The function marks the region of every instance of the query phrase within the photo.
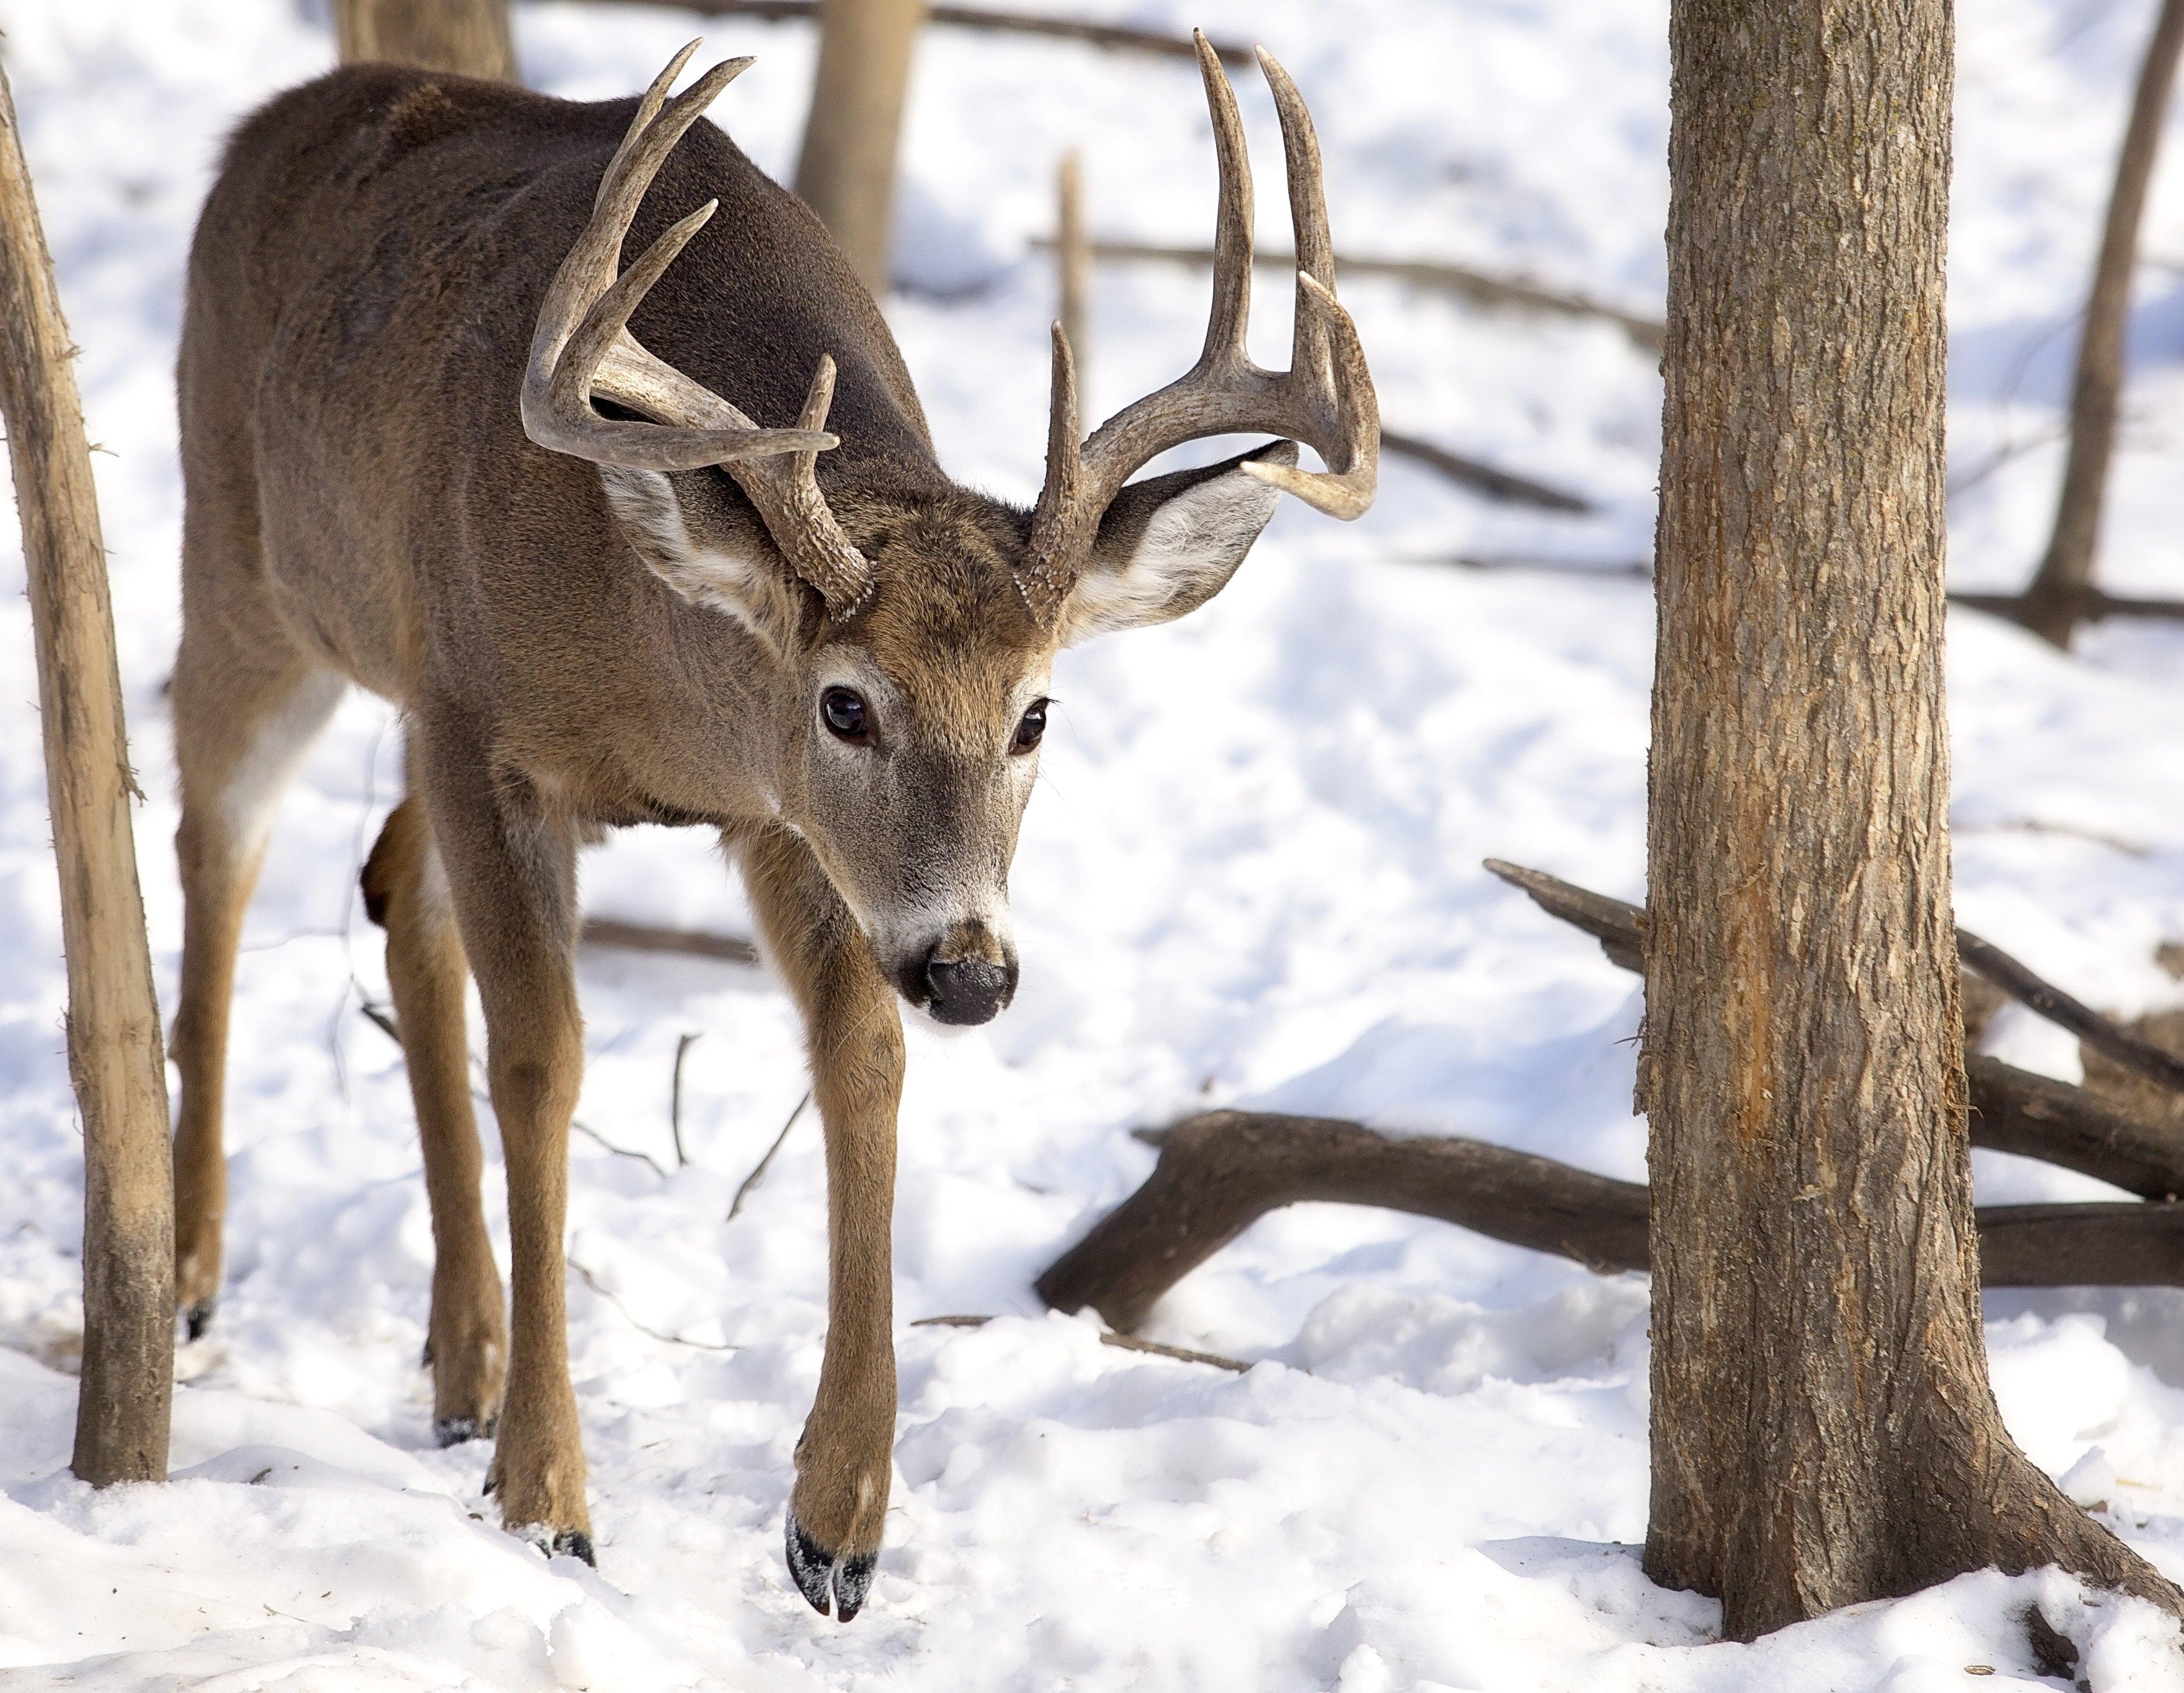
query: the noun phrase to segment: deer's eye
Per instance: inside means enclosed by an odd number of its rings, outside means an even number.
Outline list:
[[[1046,727],[1046,714],[1050,701],[1041,698],[1028,708],[1018,725],[1011,747],[1013,753],[1027,753],[1039,745]]]
[[[829,731],[843,741],[866,745],[872,742],[871,715],[864,698],[848,688],[830,687],[822,693],[820,702],[821,716]]]

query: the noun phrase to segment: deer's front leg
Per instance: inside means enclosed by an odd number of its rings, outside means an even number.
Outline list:
[[[828,1189],[829,1319],[817,1395],[796,1454],[797,1475],[786,1523],[788,1565],[799,1589],[815,1608],[847,1623],[861,1609],[872,1578],[889,1500],[897,1397],[892,1330],[891,1217],[894,1195],[896,1119],[905,1059],[896,995],[879,971],[859,929],[805,847],[785,833],[770,833],[743,849],[753,908],[805,1018],[814,1093],[823,1122]]]
[[[512,1319],[507,1375],[488,1490],[498,1494],[504,1524],[558,1551],[593,1561],[582,1445],[566,1345],[565,1233],[569,1128],[581,1081],[582,1050],[572,960],[577,925],[574,833],[520,777],[488,767],[482,738],[435,723],[424,736],[421,776],[488,1027],[489,1090],[504,1147],[510,1227]]]

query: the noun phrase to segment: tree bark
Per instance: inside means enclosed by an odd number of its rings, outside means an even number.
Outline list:
[[[2179,1611],[2184,1596],[2074,1507],[2008,1441],[1989,1388],[1980,1317],[1947,830],[1947,760],[1942,708],[1944,283],[1953,53],[1948,0],[1825,0],[1814,8],[1753,8],[1737,0],[1673,0],[1668,319],[1645,958],[1647,1015],[1638,1086],[1650,1122],[1652,1495],[1645,1568],[1655,1581],[1720,1596],[1727,1634],[1744,1640],[1846,1604],[1912,1591],[1975,1568],[2061,1565]]]
[[[520,81],[510,29],[509,0],[334,0],[339,57],[343,64],[379,61],[486,79]]]
[[[874,297],[884,297],[889,280],[897,157],[914,43],[926,13],[924,0],[824,0],[814,93],[795,181],[795,191],[817,214]]]
[[[2124,346],[2140,225],[2184,38],[2184,0],[2164,0],[2142,64],[2122,145],[2077,350],[2070,420],[2070,443],[2051,542],[2020,605],[2012,615],[2042,637],[2065,649],[2086,611],[2124,379]]]
[[[0,397],[20,520],[35,636],[44,750],[60,889],[69,1000],[67,1047],[85,1139],[84,1349],[72,1468],[94,1485],[165,1477],[173,1351],[171,1181],[164,1058],[133,843],[130,771],[104,555],[80,402],[69,362],[75,352],[63,318],[4,74],[0,71]]]

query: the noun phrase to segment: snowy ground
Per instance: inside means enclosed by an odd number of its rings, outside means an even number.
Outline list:
[[[896,1485],[876,1594],[852,1628],[817,1619],[787,1587],[777,1551],[790,1451],[815,1384],[824,1306],[817,1135],[807,1117],[741,1216],[728,1207],[803,1092],[798,1030],[760,977],[712,965],[595,957],[585,966],[589,1066],[570,1238],[574,1350],[600,1549],[598,1573],[504,1537],[478,1496],[487,1452],[433,1448],[419,1367],[430,1256],[410,1111],[393,1047],[358,1011],[385,992],[376,936],[354,898],[354,867],[397,790],[399,747],[385,713],[364,700],[338,719],[282,815],[241,970],[231,1122],[230,1278],[211,1337],[184,1350],[174,1482],[96,1497],[65,1473],[78,1329],[80,1157],[59,1037],[63,985],[25,610],[0,599],[0,1677],[8,1687],[1927,1690],[2039,1682],[2011,1621],[2035,1601],[2086,1644],[2097,1690],[2179,1684],[2151,1614],[2064,1583],[1977,1576],[1754,1646],[1714,1640],[1712,1604],[1649,1587],[1633,1544],[1643,1534],[1646,1290],[1453,1230],[1328,1206],[1271,1218],[1192,1277],[1155,1313],[1158,1336],[1268,1362],[1245,1377],[1101,1348],[1089,1323],[1040,1313],[1028,1284],[1039,1266],[1133,1186],[1151,1156],[1127,1131],[1210,1100],[1354,1113],[1390,1125],[1475,1133],[1624,1176],[1642,1174],[1643,1126],[1630,1116],[1632,983],[1478,868],[1489,853],[1630,894],[1641,874],[1650,600],[1613,576],[1440,568],[1452,553],[1613,564],[1643,556],[1658,451],[1658,387],[1647,360],[1611,328],[1492,316],[1387,285],[1349,284],[1391,424],[1597,497],[1604,515],[1543,520],[1457,494],[1391,464],[1379,508],[1353,530],[1292,510],[1207,611],[1067,660],[1016,879],[1025,985],[989,1031],[912,1033],[904,1109],[898,1309],[999,1314],[981,1330],[905,1327]],[[1070,9],[1266,41],[1295,73],[1320,119],[1339,245],[1518,269],[1654,310],[1661,288],[1666,72],[1663,0],[1072,0]],[[289,0],[0,0],[0,25],[73,327],[98,461],[136,759],[150,797],[139,841],[162,993],[170,994],[181,924],[169,841],[176,821],[161,697],[175,628],[178,507],[170,370],[179,269],[219,136],[242,110],[324,66],[324,30]],[[889,304],[958,475],[1024,497],[1036,486],[1043,422],[1047,226],[1056,155],[1085,148],[1095,230],[1156,241],[1203,238],[1213,192],[1210,148],[1189,69],[1053,45],[933,31],[922,51],[906,149],[903,272]],[[1967,921],[2085,997],[2125,1011],[2184,997],[2150,958],[2184,932],[2184,638],[2114,628],[2064,660],[2009,628],[1956,619],[1951,651],[1959,903]],[[2018,582],[2043,535],[2060,456],[2053,441],[2095,227],[2149,0],[1996,0],[1963,8],[1955,234],[1954,504],[1957,578],[1969,587]],[[2019,1440],[2124,1537],[2184,1578],[2184,1295],[2012,1295],[1989,1339],[2004,1410]],[[2184,593],[2184,169],[2156,184],[2104,575],[2118,589]],[[687,14],[567,4],[520,10],[529,75],[584,97],[638,87],[691,29]],[[1202,327],[1203,280],[1155,270],[1105,271],[1095,299],[1094,407],[1112,408],[1188,359]],[[734,930],[741,898],[698,839],[640,831],[592,856],[593,911]],[[768,169],[792,157],[811,42],[800,26],[715,25],[716,50],[757,53],[716,114]],[[2032,1199],[2105,1193],[2053,1169],[1981,1155],[1982,1195]],[[2074,1062],[2034,1025],[2003,1029],[2021,1061]],[[1265,172],[1278,155],[1263,90],[1241,89]],[[671,1146],[669,1075],[679,1040],[688,1165]],[[1279,361],[1285,303],[1267,289],[1261,356]]]

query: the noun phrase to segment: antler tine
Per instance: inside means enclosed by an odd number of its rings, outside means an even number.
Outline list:
[[[649,85],[630,125],[603,175],[595,197],[595,207],[604,203],[637,138],[643,135],[658,115],[671,86],[703,41],[701,37],[690,40],[678,51]],[[746,57],[741,63],[745,65],[753,61]]]
[[[841,530],[816,483],[816,454],[838,443],[823,427],[836,379],[833,360],[822,355],[795,429],[762,429],[735,406],[644,349],[626,327],[634,309],[717,207],[712,201],[673,224],[618,278],[621,247],[641,202],[666,158],[722,88],[752,62],[749,58],[723,61],[672,101],[666,93],[698,43],[682,48],[650,86],[603,175],[589,222],[571,244],[542,302],[520,400],[525,432],[538,445],[599,463],[666,471],[719,465],[744,488],[790,565],[820,593],[835,617],[845,616],[863,601],[872,582],[869,565]],[[592,405],[595,393],[655,420],[648,423],[604,419]]]
[[[1252,232],[1251,176],[1234,90],[1202,33],[1196,39],[1220,170],[1214,288],[1206,342],[1197,363],[1182,377],[1124,409],[1078,445],[1074,387],[1065,342],[1058,336],[1046,480],[1034,518],[1019,583],[1034,613],[1051,627],[1089,558],[1101,513],[1139,469],[1167,448],[1210,435],[1266,432],[1312,446],[1328,466],[1324,472],[1307,472],[1264,459],[1245,462],[1245,471],[1336,518],[1355,518],[1370,506],[1376,489],[1379,439],[1378,404],[1354,322],[1336,299],[1318,148],[1308,112],[1291,79],[1268,53],[1259,54],[1281,121],[1299,266],[1292,367],[1280,374],[1260,369],[1246,352]]]
[[[1292,79],[1270,53],[1260,47],[1256,55],[1273,98],[1283,137],[1297,273],[1319,281],[1331,294],[1334,286],[1334,259],[1327,214],[1320,152],[1311,116]],[[1328,342],[1321,315],[1309,303],[1312,298],[1300,286],[1295,309],[1291,369],[1322,372],[1326,367]]]
[[[1248,362],[1246,343],[1254,251],[1254,187],[1247,145],[1234,90],[1219,58],[1201,30],[1193,31],[1213,131],[1218,169],[1219,193],[1214,251],[1212,298],[1201,366],[1206,369],[1238,366]]]
[[[1240,466],[1247,475],[1293,494],[1322,513],[1345,521],[1355,520],[1371,506],[1376,493],[1380,433],[1376,394],[1353,320],[1331,292],[1309,274],[1299,273],[1300,302],[1310,298],[1318,331],[1329,347],[1329,368],[1318,396],[1325,419],[1324,432],[1310,441],[1330,468],[1325,472],[1310,472],[1268,461],[1250,461]],[[1293,366],[1290,379],[1295,381],[1303,367]]]
[[[1057,321],[1051,326],[1052,365],[1045,477],[1032,525],[1030,549],[1017,572],[1017,587],[1038,621],[1051,625],[1075,578],[1059,550],[1067,537],[1068,514],[1083,501],[1083,463],[1078,387],[1072,352],[1062,324]]]

